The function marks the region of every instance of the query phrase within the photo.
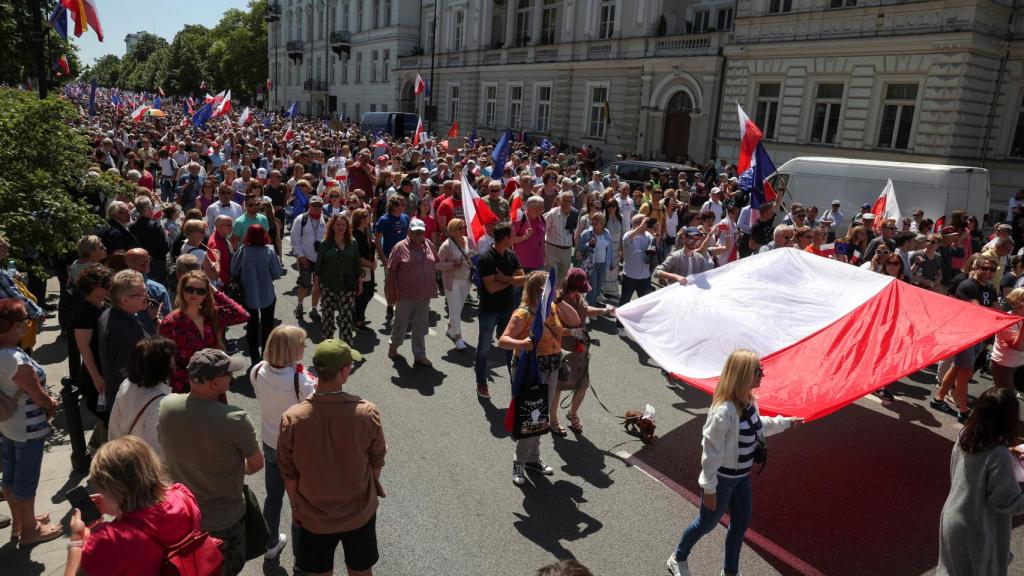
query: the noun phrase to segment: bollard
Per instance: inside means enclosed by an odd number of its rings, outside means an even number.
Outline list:
[[[87,452],[82,419],[79,407],[79,393],[74,384],[74,380],[70,377],[63,377],[61,381],[62,388],[60,393],[65,419],[65,423],[72,449],[71,461],[73,470],[77,473],[84,474],[88,473],[91,459]]]

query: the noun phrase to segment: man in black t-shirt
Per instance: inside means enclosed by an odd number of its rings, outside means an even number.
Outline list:
[[[749,237],[749,248],[754,254],[763,246],[769,243],[773,240],[774,230],[775,206],[771,202],[762,204],[759,210],[759,218],[751,227],[751,233]]]
[[[264,195],[270,198],[276,218],[285,223],[285,212],[284,207],[287,202],[288,191],[287,187],[282,181],[282,176],[279,170],[274,169],[270,172],[267,183],[264,187]]]
[[[970,413],[967,404],[967,385],[975,369],[975,359],[984,351],[985,341],[965,349],[955,355],[952,366],[942,378],[941,385],[935,397],[931,399],[930,406],[935,409],[956,416],[959,423],[965,422]],[[990,282],[998,267],[996,256],[986,253],[978,255],[969,278],[960,283],[956,290],[956,298],[986,307],[994,307],[997,301],[997,292]],[[945,402],[945,397],[952,387],[956,406],[955,410]]]
[[[495,337],[503,333],[516,306],[513,287],[522,287],[526,277],[518,258],[512,248],[512,226],[507,222],[502,222],[495,225],[493,235],[494,243],[490,249],[479,256],[477,266],[478,274],[481,279],[479,310],[479,333],[474,366],[476,378],[478,395],[483,398],[490,398],[487,382],[487,359]],[[506,367],[510,367],[512,354],[510,350],[506,352]]]

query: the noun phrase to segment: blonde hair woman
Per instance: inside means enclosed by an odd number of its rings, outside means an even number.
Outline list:
[[[683,533],[676,550],[668,559],[667,566],[672,576],[689,575],[687,558],[695,544],[715,527],[727,510],[731,516],[726,538],[723,574],[734,575],[739,574],[739,558],[745,532],[750,522],[752,506],[752,491],[749,473],[757,455],[761,453],[765,437],[802,423],[802,419],[778,416],[765,418],[759,414],[754,392],[760,385],[764,372],[756,352],[740,348],[729,355],[717,384],[703,431],[702,469],[698,480],[703,492],[702,503],[697,517]]]
[[[307,333],[301,327],[282,324],[271,331],[264,350],[264,360],[253,367],[249,375],[260,407],[262,447],[265,460],[265,483],[267,495],[263,503],[263,513],[267,528],[267,559],[276,558],[287,541],[286,535],[278,532],[285,486],[277,462],[277,447],[282,414],[291,406],[300,402],[314,392],[315,381],[305,370],[301,363],[304,353]],[[292,525],[292,541],[294,546],[297,529]]]
[[[72,285],[77,279],[82,270],[94,264],[101,263],[107,256],[107,251],[100,238],[95,235],[86,235],[81,238],[77,244],[77,252],[78,258],[70,265],[69,276],[69,281]]]
[[[436,269],[440,271],[445,290],[448,314],[448,323],[446,334],[455,344],[458,351],[469,348],[461,336],[461,314],[471,287],[472,258],[476,253],[466,239],[467,227],[465,221],[459,218],[453,218],[447,222],[447,237],[438,250]]]
[[[536,350],[541,379],[548,386],[548,400],[550,405],[557,385],[558,371],[561,359],[561,342],[563,327],[574,328],[580,324],[580,318],[576,311],[568,302],[553,303],[540,338],[536,343]],[[521,305],[514,311],[498,343],[501,348],[514,350],[516,359],[535,345],[530,334],[534,317],[548,277],[548,272],[534,271],[527,276],[524,286]],[[545,475],[553,475],[553,469],[542,462],[539,451],[540,435],[516,440],[515,457],[513,464],[512,480],[515,485],[522,486],[526,481],[524,468],[528,467]],[[548,419],[553,433],[563,437],[568,434],[557,421]]]
[[[65,576],[81,573],[118,575],[159,574],[166,555],[166,549],[199,530],[200,512],[194,496],[182,483],[168,484],[162,473],[162,466],[153,450],[142,440],[133,436],[127,436],[107,442],[99,448],[92,460],[90,468],[90,484],[97,490],[91,499],[102,514],[114,516],[111,522],[100,521],[90,527],[84,524],[80,510],[76,508],[70,521],[71,540],[68,545]]]

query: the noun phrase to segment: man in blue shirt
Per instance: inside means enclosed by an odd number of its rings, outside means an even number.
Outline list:
[[[407,237],[409,227],[411,219],[404,211],[404,198],[398,193],[387,198],[387,213],[380,217],[375,226],[376,235],[375,239],[376,251],[380,260],[386,268],[390,252],[396,244]],[[393,306],[389,304],[386,313],[386,321],[390,321],[394,312]]]

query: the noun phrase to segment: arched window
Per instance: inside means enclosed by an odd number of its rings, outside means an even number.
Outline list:
[[[667,106],[667,112],[690,112],[694,109],[692,99],[688,93],[684,91],[679,91],[672,97]]]
[[[296,16],[295,20],[296,26],[295,31],[296,29],[295,40],[298,41],[303,41],[303,11],[301,7],[296,10]]]

